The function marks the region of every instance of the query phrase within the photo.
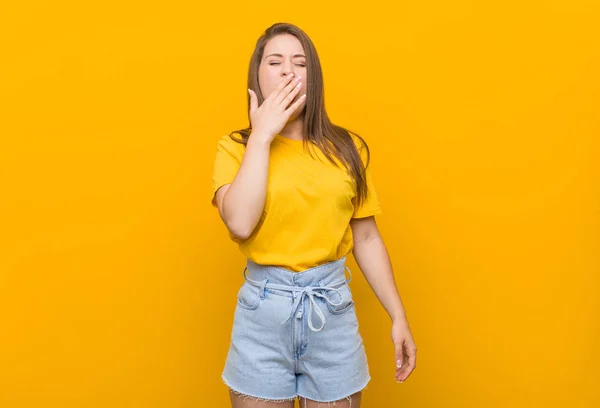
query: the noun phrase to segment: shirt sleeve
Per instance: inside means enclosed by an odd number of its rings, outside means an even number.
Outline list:
[[[353,200],[355,210],[354,211],[352,218],[364,218],[382,213],[382,209],[378,197],[372,178],[371,167],[372,159],[370,163],[366,170],[367,194],[366,200],[363,201],[362,205],[358,206],[356,204],[356,196]],[[366,164],[367,158],[367,151],[360,141],[360,139],[356,139],[356,141],[363,164]]]
[[[216,207],[216,193],[219,188],[225,185],[232,183],[235,178],[240,167],[244,152],[245,152],[245,145],[232,140],[229,135],[225,135],[218,140],[213,170],[211,202],[212,206]]]

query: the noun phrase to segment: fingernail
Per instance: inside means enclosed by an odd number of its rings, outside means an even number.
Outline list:
[[[396,361],[397,368],[399,368],[403,365],[401,365],[401,361],[399,360]]]

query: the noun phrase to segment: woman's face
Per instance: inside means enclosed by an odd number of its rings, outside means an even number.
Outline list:
[[[266,45],[263,53],[263,57],[260,63],[258,75],[259,75],[259,83],[262,94],[265,99],[275,90],[280,82],[286,74],[293,73],[295,77],[300,75],[302,85],[292,103],[296,101],[302,94],[306,92],[306,57],[302,46],[298,39],[294,36],[289,34],[281,34],[269,40]],[[301,106],[293,116],[297,116],[303,109],[306,102],[306,98]]]

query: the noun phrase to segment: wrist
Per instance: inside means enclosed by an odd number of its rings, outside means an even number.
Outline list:
[[[250,135],[249,138],[248,143],[252,142],[253,144],[270,145],[274,137],[264,132],[257,131],[253,131]]]
[[[390,317],[393,323],[407,322],[407,318],[404,312],[397,312],[399,313],[391,314]]]

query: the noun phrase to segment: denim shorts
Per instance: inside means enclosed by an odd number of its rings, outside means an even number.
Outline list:
[[[230,345],[222,376],[223,382],[235,392],[260,399],[271,400],[290,400],[301,397],[321,402],[337,401],[364,389],[370,380],[366,353],[359,328],[350,286],[351,274],[344,258],[299,272],[292,271],[278,267],[260,265],[248,260],[244,273],[245,280],[238,292]],[[349,279],[345,275],[346,269],[349,273]]]

